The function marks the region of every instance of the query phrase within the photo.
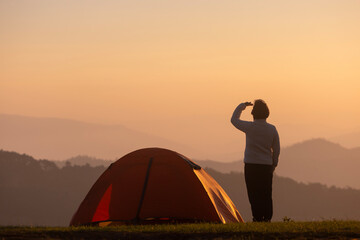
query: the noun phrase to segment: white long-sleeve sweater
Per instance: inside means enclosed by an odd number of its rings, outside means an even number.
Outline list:
[[[265,119],[257,119],[252,122],[240,120],[240,116],[242,112],[246,107],[244,103],[241,103],[235,110],[233,114],[231,119],[231,123],[238,129],[242,131],[246,134],[246,145],[244,157],[244,162],[247,163],[257,164],[272,165],[275,167],[278,165],[278,160],[280,152],[280,145],[279,136],[277,130],[274,125],[267,123]]]

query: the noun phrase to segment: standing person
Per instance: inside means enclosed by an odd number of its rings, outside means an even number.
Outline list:
[[[269,109],[266,103],[263,100],[259,99],[254,101],[254,104],[247,102],[239,104],[232,115],[231,122],[235,127],[246,134],[246,145],[244,157],[245,168],[244,170],[246,185],[254,222],[270,222],[273,214],[272,191],[272,185],[273,173],[278,163],[278,159],[280,152],[280,144],[278,132],[275,127],[266,121],[269,115]],[[243,110],[245,110],[247,106],[253,106],[252,113],[254,121],[248,121],[240,120],[240,116]]]

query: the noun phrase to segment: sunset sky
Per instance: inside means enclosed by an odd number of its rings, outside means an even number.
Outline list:
[[[262,98],[268,103],[271,112],[268,121],[278,127],[283,146],[314,137],[324,137],[329,138],[360,131],[360,1],[304,0],[262,1],[162,0],[139,1],[135,0],[76,1],[34,0],[30,1],[0,0],[0,113],[42,117],[66,118],[102,124],[120,124],[136,130],[152,134],[197,147],[205,152],[217,147],[229,152],[236,151],[236,141],[242,146],[243,137],[230,123],[230,117],[235,107],[241,102]],[[246,111],[244,118],[251,121],[250,110]]]

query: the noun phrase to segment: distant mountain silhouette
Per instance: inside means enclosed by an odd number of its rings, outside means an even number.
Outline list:
[[[45,160],[35,160],[31,156],[0,150],[0,225],[35,225],[58,226],[67,226],[72,216],[81,202],[96,180],[105,170],[104,166],[93,167],[89,165],[75,166],[69,162],[62,168],[58,168],[53,162]],[[274,220],[279,221],[285,216],[295,220],[349,219],[360,220],[360,209],[357,205],[360,201],[360,190],[335,188],[315,183],[308,184],[298,183],[289,178],[279,177],[274,175]],[[243,173],[235,172],[226,174],[207,168],[207,172],[215,178],[230,196],[242,215],[247,222],[251,219],[250,208],[247,198]]]
[[[113,162],[117,160],[105,160],[84,155],[78,155],[80,156],[73,157],[63,161],[53,161],[57,166],[61,168],[65,166],[67,163],[68,162],[72,165],[82,166],[87,165],[94,167],[98,166],[102,166],[107,167]]]
[[[82,166],[87,164],[94,167],[97,166],[103,166],[107,167],[113,162],[117,160],[117,159],[113,161],[111,160],[105,160],[88,156],[84,155],[80,155],[63,161],[54,161],[54,162],[57,166],[61,168],[61,167],[65,166],[66,162],[68,162],[72,164],[70,165],[75,165]],[[229,173],[233,171],[241,171],[243,168],[243,162],[241,161],[227,162],[220,162],[209,160],[196,160],[197,163],[204,167],[210,168],[214,169],[223,173]]]
[[[208,142],[198,139],[205,139],[195,137],[196,140],[181,140],[184,142],[178,142],[127,128],[126,126],[118,125],[112,125],[96,124],[66,119],[52,118],[42,118],[3,114],[0,114],[0,147],[9,150],[30,154],[38,158],[44,158],[52,160],[65,160],[80,155],[85,155],[93,157],[114,160],[133,150],[146,147],[160,147],[172,149],[180,152],[192,158],[222,161],[235,160],[241,160],[245,143],[244,135],[234,133],[237,137],[226,140],[219,136],[220,141],[215,140]],[[304,126],[279,126],[283,135],[291,135],[283,138],[290,142],[293,142],[297,139],[304,139],[310,134],[300,135],[304,131]],[[353,132],[329,140],[336,142],[344,143],[344,146],[353,145],[357,143],[356,147],[360,147],[360,129]],[[209,133],[209,138],[213,138],[218,135]],[[287,142],[282,142],[282,146],[286,146]],[[327,127],[320,132],[328,131]]]
[[[314,182],[324,184],[328,186],[348,187],[360,189],[360,176],[359,172],[360,166],[360,147],[350,149],[342,147],[341,145],[322,139],[313,139],[282,148],[280,156],[279,166],[276,170],[276,174],[280,176],[288,177],[300,182]],[[242,161],[223,163],[211,161],[197,161],[202,166],[212,168],[223,173],[238,172],[243,172],[243,165]]]
[[[329,186],[337,186],[344,187],[349,186],[355,188],[360,189],[360,176],[359,172],[360,166],[360,148],[347,149],[337,144],[328,141],[324,139],[313,139],[282,149],[280,156],[279,166],[276,172],[281,176],[290,177],[296,181],[307,182],[317,182],[325,184]]]
[[[351,149],[344,148],[338,144],[322,139],[312,139],[282,149],[280,156],[279,166],[276,171],[278,175],[291,178],[300,182],[316,182],[330,186],[345,187],[350,187],[360,189],[360,175],[357,170],[360,169],[360,147]],[[239,172],[243,172],[243,161],[225,162],[220,162],[208,160],[196,160],[201,166],[214,169],[222,173]],[[79,156],[68,160],[74,165],[84,165],[87,163],[93,166],[108,166],[112,162],[85,156]],[[63,166],[66,162],[59,162],[57,166]]]
[[[37,118],[0,114],[0,147],[4,149],[27,153],[40,158],[46,158],[43,156],[51,156],[52,160],[68,159],[72,165],[83,165],[87,163],[91,166],[108,165],[110,160],[115,161],[124,155],[136,149],[147,147],[159,147],[168,148],[185,154],[196,151],[190,147],[158,137],[135,131],[120,125],[105,125],[86,123],[71,120],[51,118]],[[360,190],[360,175],[358,171],[360,164],[360,148],[348,149],[324,139],[313,139],[287,147],[281,149],[279,166],[275,173],[281,176],[289,177],[301,182],[318,182],[329,186],[333,185],[341,187],[349,186]],[[205,167],[209,167],[225,173],[233,171],[243,172],[243,161],[238,161],[222,163],[208,160],[204,161],[198,160],[199,164]],[[65,166],[65,162],[56,162],[59,167]],[[109,160],[104,161],[95,156],[103,156]],[[240,159],[242,154],[238,153]]]
[[[120,125],[106,125],[87,123],[67,119],[47,118],[39,118],[0,114],[0,146],[1,148],[33,155],[39,158],[45,158],[55,160],[62,160],[81,155],[100,156],[109,159],[116,159],[131,151],[141,148],[154,146],[179,150],[186,153],[191,147],[162,138],[133,130]]]

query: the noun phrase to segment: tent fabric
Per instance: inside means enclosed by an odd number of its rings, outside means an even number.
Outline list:
[[[86,225],[101,225],[136,224],[178,222],[216,222],[221,223],[244,222],[235,206],[229,197],[217,182],[198,165],[182,155],[170,150],[159,148],[148,148],[135,151],[126,155],[115,162],[102,174],[92,187],[74,215],[70,223],[71,226]]]

